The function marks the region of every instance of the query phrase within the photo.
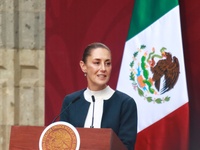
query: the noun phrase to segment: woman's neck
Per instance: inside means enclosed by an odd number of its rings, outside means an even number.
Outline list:
[[[88,84],[88,89],[92,91],[100,91],[105,89],[108,85],[100,86],[102,87],[98,86],[89,86]]]

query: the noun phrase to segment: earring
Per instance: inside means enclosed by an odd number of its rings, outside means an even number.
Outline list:
[[[87,76],[87,74],[88,73],[84,72],[84,76]]]

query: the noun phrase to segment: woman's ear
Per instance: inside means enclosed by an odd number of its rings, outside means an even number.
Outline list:
[[[81,68],[81,70],[84,72],[82,73],[86,73],[87,72],[85,64],[83,61],[80,61],[79,64]]]

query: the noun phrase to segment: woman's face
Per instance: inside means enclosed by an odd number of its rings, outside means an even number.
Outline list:
[[[98,48],[91,50],[91,54],[87,57],[86,62],[80,61],[80,64],[82,71],[86,73],[86,75],[88,83],[88,88],[91,90],[95,91],[104,89],[106,87],[110,77],[112,67],[111,60],[111,55],[110,51],[104,48]]]

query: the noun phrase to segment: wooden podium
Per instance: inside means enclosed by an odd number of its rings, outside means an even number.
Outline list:
[[[76,128],[80,136],[80,150],[126,150],[125,146],[113,131],[112,129],[106,129],[86,128]],[[39,142],[40,136],[43,131],[46,127],[38,126],[13,126],[11,127],[10,146],[9,150],[39,150]]]

